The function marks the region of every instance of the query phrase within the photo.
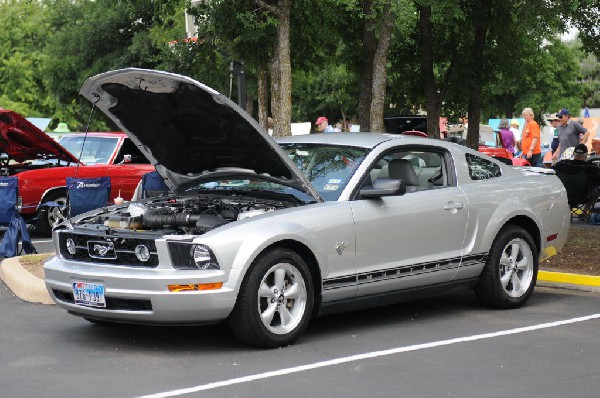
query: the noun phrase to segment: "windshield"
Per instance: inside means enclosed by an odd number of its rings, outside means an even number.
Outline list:
[[[96,137],[74,136],[73,135],[60,137],[59,144],[76,157],[79,158],[81,154],[81,161],[85,164],[108,164],[117,146],[119,138],[117,137]]]
[[[367,154],[368,150],[364,148],[319,144],[282,144],[283,148],[291,159],[304,174],[319,193],[325,201],[333,201],[337,200],[350,179]]]

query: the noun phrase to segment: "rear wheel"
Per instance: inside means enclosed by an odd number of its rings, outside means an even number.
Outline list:
[[[50,236],[53,228],[55,227],[65,220],[65,217],[62,210],[65,208],[67,201],[66,192],[56,192],[48,195],[44,198],[43,203],[50,201],[54,202],[60,206],[51,206],[43,209],[35,225],[37,232],[44,236]]]
[[[288,249],[279,248],[267,252],[256,259],[249,269],[240,289],[235,307],[228,320],[229,326],[238,339],[248,344],[266,348],[280,347],[289,344],[299,337],[307,325],[312,312],[314,301],[314,291],[312,279],[307,265],[298,254]]]
[[[496,308],[517,308],[524,304],[529,298],[532,293],[536,283],[538,268],[538,256],[536,247],[529,233],[521,227],[512,225],[504,228],[500,231],[493,244],[483,271],[480,277],[480,281],[475,290],[480,300],[489,306]]]

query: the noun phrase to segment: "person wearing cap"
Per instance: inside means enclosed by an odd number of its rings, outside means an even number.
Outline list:
[[[558,147],[559,142],[558,139],[558,133],[557,129],[559,120],[555,112],[554,114],[550,114],[547,119],[548,123],[549,122],[553,129],[553,139],[551,143],[551,154],[555,153]]]
[[[317,132],[320,133],[331,133],[335,132],[334,128],[333,127],[329,125],[328,120],[326,117],[322,116],[316,120],[315,124],[317,128]]]
[[[568,110],[564,108],[556,115],[559,120],[557,128],[559,144],[553,156],[553,160],[555,161],[560,158],[562,154],[567,148],[576,146],[581,142],[586,143],[590,134],[587,129],[580,124],[572,121]],[[580,134],[583,134],[583,139],[580,141]]]
[[[541,133],[539,125],[534,119],[534,111],[530,108],[526,108],[522,110],[522,115],[526,122],[522,132],[521,143],[522,154],[521,157],[527,160],[531,166],[537,166],[541,156]]]
[[[561,160],[554,165],[554,169],[570,175],[576,174],[584,169],[592,185],[593,193],[600,194],[600,167],[586,161],[588,154],[588,149],[586,145],[582,143],[575,145],[573,152],[573,159]]]

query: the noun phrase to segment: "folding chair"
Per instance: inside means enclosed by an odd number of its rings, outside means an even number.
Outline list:
[[[145,199],[168,194],[170,191],[164,182],[161,176],[155,171],[148,173],[144,174],[142,178],[142,199]]]
[[[111,185],[110,181],[110,177],[86,178],[82,178],[66,177],[67,195],[68,218],[96,209],[107,206],[109,199]]]
[[[595,204],[598,199],[598,191],[593,189],[591,182],[585,170],[582,170],[574,174],[568,174],[556,169],[556,174],[563,184],[567,192],[568,202],[571,209],[571,217],[577,217],[583,221],[589,222]]]
[[[31,241],[25,220],[17,213],[18,181],[17,177],[0,177],[0,225],[8,227],[4,234],[0,243],[0,255],[7,258],[22,254],[24,252],[27,254],[33,254],[37,253]],[[21,242],[21,247],[19,250],[19,242]]]

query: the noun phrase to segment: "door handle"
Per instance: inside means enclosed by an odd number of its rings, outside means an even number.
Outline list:
[[[460,210],[464,209],[465,205],[463,203],[457,202],[448,202],[448,203],[445,207],[444,205],[444,210]]]

